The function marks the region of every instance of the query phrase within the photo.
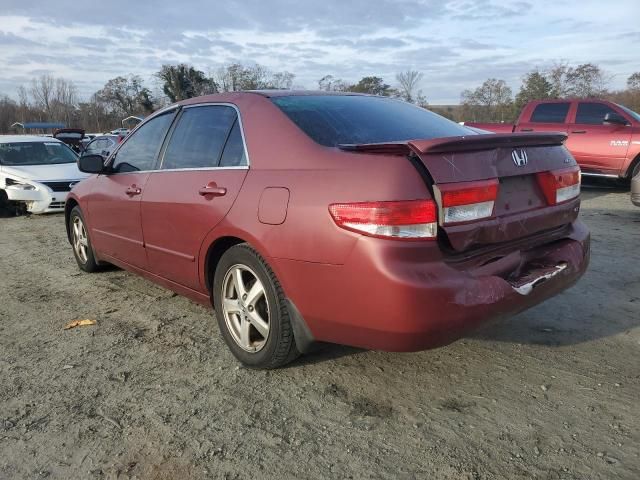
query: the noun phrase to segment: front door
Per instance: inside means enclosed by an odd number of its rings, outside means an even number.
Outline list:
[[[247,173],[248,165],[241,127],[235,108],[225,105],[196,105],[183,108],[167,143],[158,171],[151,173],[142,196],[142,222],[150,270],[154,273],[194,290],[203,291],[198,274],[198,255],[204,239],[211,230],[221,222],[231,207],[241,187]]]
[[[147,270],[148,265],[142,228],[140,202],[151,171],[155,168],[157,157],[167,132],[176,112],[167,112],[144,123],[126,140],[111,159],[110,169],[109,173],[100,175],[97,179],[94,190],[89,198],[89,209],[92,240],[97,251],[106,254],[133,266]]]
[[[607,113],[623,114],[605,104],[596,102],[579,102],[576,113],[575,123],[569,125],[569,137],[567,141],[567,146],[580,165],[587,171],[591,170],[607,174],[617,175],[624,162],[631,137],[631,127],[618,124],[604,124],[604,118]]]

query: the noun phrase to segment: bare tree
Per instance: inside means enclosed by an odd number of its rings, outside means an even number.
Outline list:
[[[24,85],[20,85],[17,90],[18,92],[19,106],[17,114],[18,114],[18,119],[22,123],[26,122],[28,113],[30,108],[29,95],[27,90]]]
[[[273,73],[269,82],[269,88],[275,89],[279,89],[290,90],[292,86],[295,75],[286,71]]]
[[[627,82],[627,88],[630,90],[636,91],[640,92],[640,72],[636,72],[634,73],[628,77]]]
[[[153,111],[154,107],[153,101],[149,89],[145,87],[140,77],[136,75],[131,74],[126,77],[121,76],[109,80],[101,90],[96,92],[98,99],[109,107],[111,111],[116,113],[121,116],[135,114],[147,114]]]
[[[31,85],[30,93],[35,102],[44,112],[47,117],[49,117],[51,113],[51,103],[53,99],[55,84],[55,80],[53,76],[46,74],[33,79]]]
[[[425,102],[424,98],[418,89],[418,85],[424,75],[420,72],[412,70],[407,70],[407,71],[396,74],[396,79],[399,85],[398,90],[399,96],[408,102],[415,103],[419,98]]]
[[[500,80],[493,78],[485,80],[481,86],[473,90],[466,90],[461,93],[461,102],[465,111],[465,117],[470,117],[477,121],[504,121],[511,120],[513,115],[513,109],[512,92],[511,88],[507,86],[504,80]]]
[[[591,63],[581,64],[574,67],[570,66],[567,62],[558,62],[546,74],[548,81],[553,85],[552,96],[560,98],[582,98],[603,96],[606,92],[610,77],[597,65]]]
[[[69,125],[71,123],[73,115],[78,103],[77,94],[77,90],[73,82],[67,80],[62,78],[56,78],[54,91],[52,96],[51,105],[52,119],[60,121],[64,120],[65,124]]]
[[[318,89],[324,91],[347,91],[348,86],[345,82],[337,78],[332,75],[327,75],[318,80]]]

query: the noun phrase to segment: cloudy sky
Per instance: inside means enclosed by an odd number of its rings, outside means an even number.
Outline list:
[[[425,73],[421,87],[430,104],[458,103],[461,90],[474,87],[490,76],[505,79],[516,92],[523,73],[535,67],[544,68],[561,59],[572,63],[597,62],[611,77],[611,88],[623,87],[629,74],[640,70],[640,0],[595,1],[541,0],[502,1],[482,0],[309,0],[238,0],[210,1],[200,0],[111,2],[88,0],[58,0],[54,1],[0,0],[0,94],[16,95],[16,87],[45,72],[75,81],[82,96],[90,95],[115,76],[136,72],[152,87],[154,73],[164,63],[187,62],[208,73],[229,62],[256,62],[274,70],[286,70],[296,74],[296,87],[316,88],[318,79],[327,74],[353,82],[366,75],[379,75],[393,85],[396,72],[411,68]]]

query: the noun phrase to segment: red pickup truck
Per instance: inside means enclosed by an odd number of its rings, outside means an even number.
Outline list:
[[[516,132],[562,132],[568,135],[566,146],[575,158],[585,176],[597,176],[629,179],[640,172],[640,114],[620,105],[608,101],[592,99],[579,100],[549,100],[528,102],[515,124],[499,123],[465,123],[465,125],[497,133]]]

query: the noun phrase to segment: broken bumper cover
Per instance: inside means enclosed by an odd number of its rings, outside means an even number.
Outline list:
[[[567,289],[581,277],[589,264],[589,232],[581,222],[574,222],[567,237],[524,251],[513,251],[503,260],[472,270],[453,266],[440,259],[419,258],[408,246],[391,246],[392,242],[360,241],[346,265],[322,265],[291,261],[276,261],[285,289],[300,311],[316,340],[386,351],[416,351],[439,346],[452,342],[485,322],[525,310]],[[504,262],[515,262],[516,279],[501,271]]]
[[[64,206],[69,192],[55,192],[46,186],[37,182],[30,181],[15,185],[7,185],[4,189],[7,195],[9,201],[26,203],[27,211],[34,214],[56,212],[64,211]]]

